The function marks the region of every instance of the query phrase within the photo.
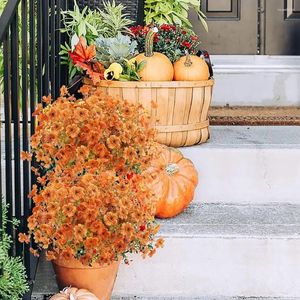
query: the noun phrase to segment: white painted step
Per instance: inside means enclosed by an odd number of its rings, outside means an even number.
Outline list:
[[[286,203],[296,203],[300,204],[300,195],[299,191],[300,183],[300,127],[294,126],[255,126],[251,127],[243,126],[211,126],[211,137],[208,143],[179,149],[184,153],[184,155],[192,160],[196,167],[199,173],[199,183],[196,191],[195,202],[208,203],[271,203],[275,202]]]
[[[189,299],[200,296],[204,299],[211,297],[299,297],[300,290],[300,205],[252,205],[211,204],[202,206],[194,205],[178,218],[162,222],[162,235],[166,238],[165,247],[152,258],[147,260],[136,258],[130,267],[122,266],[115,289],[115,295],[131,297],[136,296],[185,297]]]
[[[246,297],[292,299],[300,296],[300,205],[284,204],[266,204],[262,205],[246,204],[242,205],[232,204],[193,204],[190,208],[176,218],[161,221],[161,234],[165,239],[165,247],[159,250],[154,257],[144,260],[138,256],[134,256],[130,266],[121,265],[114,291],[114,300],[123,297],[127,299],[174,299],[231,300]],[[34,287],[34,294],[37,300],[41,295],[54,293],[57,289],[50,263],[41,263],[37,276],[37,281]]]
[[[225,105],[268,106],[300,106],[300,88],[299,84],[300,80],[300,57],[296,56],[267,56],[245,55],[212,55],[211,58],[213,64],[214,76],[216,82],[213,94],[213,105]]]

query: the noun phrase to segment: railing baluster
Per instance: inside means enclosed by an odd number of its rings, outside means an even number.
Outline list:
[[[60,15],[61,7],[61,2],[63,1],[57,0],[56,3],[56,20],[55,27],[56,25],[55,38],[56,39],[55,48],[56,57],[55,64],[56,68],[55,69],[55,79],[56,77],[55,86],[55,91],[54,98],[57,98],[59,94],[60,85],[61,77],[61,62],[59,52],[60,52],[61,38],[60,27],[61,29],[61,13]]]
[[[35,118],[32,114],[35,108],[36,104],[36,68],[31,66],[36,66],[35,58],[36,56],[36,40],[35,36],[36,32],[35,27],[35,17],[36,13],[35,4],[36,0],[30,0],[29,9],[29,33],[30,43],[29,47],[30,63],[31,68],[30,69],[30,108],[31,116],[30,120],[31,122],[30,131],[31,135],[34,134],[35,126]]]
[[[44,95],[48,95],[49,93],[49,1],[42,1],[42,42],[43,48],[42,52],[43,66],[43,85],[42,94]]]
[[[36,43],[37,47],[37,87],[38,94],[37,92],[38,99],[38,102],[40,102],[42,98],[43,92],[42,84],[43,78],[43,69],[42,48],[42,29],[43,31],[42,24],[42,2],[41,0],[37,0],[37,13],[36,11],[37,19],[37,26],[36,24],[37,30],[37,39]]]
[[[23,151],[29,151],[29,145],[28,141],[29,137],[28,128],[28,69],[28,49],[27,26],[28,19],[27,16],[28,11],[27,6],[27,0],[22,0],[22,20],[23,24],[22,29],[22,123],[23,147]],[[23,216],[24,217],[22,230],[26,230],[25,224],[30,212],[30,208],[28,196],[30,183],[29,179],[30,174],[29,169],[29,161],[23,161],[23,205],[24,209]],[[24,262],[26,267],[27,275],[30,275],[30,257],[28,245],[24,245]]]
[[[7,216],[10,221],[12,218],[13,203],[12,200],[12,150],[11,141],[12,137],[11,130],[11,71],[10,67],[11,57],[10,52],[9,33],[7,33],[4,39],[3,44],[3,52],[4,74],[4,94],[5,116],[5,175],[6,179],[5,186],[5,195],[6,201],[9,205],[8,214]],[[7,226],[7,233],[11,235],[13,232],[11,222]]]
[[[21,206],[21,174],[20,151],[20,102],[19,91],[20,87],[19,76],[19,43],[18,20],[18,14],[16,13],[12,21],[11,28],[11,51],[12,55],[11,57],[12,89],[11,93],[12,99],[12,117],[14,124],[13,128],[14,136],[14,197],[15,215],[19,221],[22,217]],[[22,248],[20,244],[16,241],[16,254],[21,256],[22,252]]]
[[[50,6],[51,10],[50,15],[51,13],[50,20],[50,32],[51,40],[50,38],[51,43],[51,47],[50,52],[51,50],[50,65],[50,72],[51,90],[51,94],[55,96],[55,83],[56,79],[55,77],[55,73],[56,63],[55,65],[56,59],[55,60],[56,53],[56,49],[55,44],[56,46],[56,42],[55,25],[56,27],[55,16],[56,11],[55,8],[55,0],[50,0]]]

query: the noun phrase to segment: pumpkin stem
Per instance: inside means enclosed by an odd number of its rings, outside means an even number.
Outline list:
[[[184,64],[186,67],[190,67],[192,64],[191,57],[188,51],[186,50],[185,54],[186,52],[186,59]]]
[[[153,56],[153,42],[155,34],[158,32],[158,28],[156,27],[152,28],[151,28],[147,34],[145,40],[145,55],[146,57],[150,57]]]
[[[179,170],[179,168],[177,164],[175,163],[169,163],[166,167],[165,169],[168,175],[171,176],[178,172]]]

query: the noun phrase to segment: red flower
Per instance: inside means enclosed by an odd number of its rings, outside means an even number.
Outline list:
[[[87,44],[85,39],[82,35],[79,39],[79,41],[75,47],[74,51],[72,53],[70,50],[69,54],[70,58],[71,58],[74,65],[75,65],[78,63],[85,63],[89,62],[94,58],[96,54],[95,45],[87,46]]]
[[[182,46],[188,48],[188,49],[191,48],[191,43],[187,42],[188,41],[183,41],[181,44]]]
[[[92,80],[94,84],[98,82],[102,79],[104,79],[104,71],[105,69],[103,65],[99,62],[94,62],[92,61],[96,54],[95,45],[93,45],[87,46],[87,44],[85,38],[81,36],[78,43],[75,47],[74,51],[73,52],[69,52],[69,55],[74,65],[80,68],[85,71],[89,75]]]

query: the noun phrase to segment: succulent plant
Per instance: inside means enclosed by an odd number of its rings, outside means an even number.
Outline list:
[[[121,63],[125,60],[130,59],[137,54],[136,50],[137,46],[137,41],[131,41],[130,37],[123,34],[119,32],[116,37],[110,38],[106,38],[102,36],[98,37],[95,42],[97,54],[96,52],[96,58],[107,68],[111,64],[115,62]]]

